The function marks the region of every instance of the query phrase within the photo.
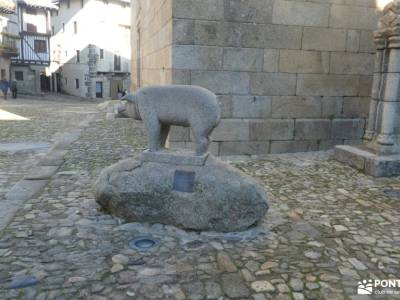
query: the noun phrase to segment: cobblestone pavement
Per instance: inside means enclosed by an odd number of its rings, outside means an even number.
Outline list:
[[[255,299],[396,299],[396,296],[355,296],[358,280],[400,278],[400,219],[398,191],[400,187],[399,178],[374,179],[330,159],[330,152],[268,156],[264,158],[236,159],[232,164],[265,183],[271,207],[262,224],[243,233],[227,234],[187,232],[168,226],[131,223],[125,223],[98,210],[92,191],[92,184],[103,168],[123,158],[134,156],[145,148],[145,137],[141,124],[128,119],[108,121],[97,117],[84,131],[79,140],[72,144],[63,164],[40,196],[27,201],[0,237],[0,299]],[[128,243],[134,237],[150,234],[160,242],[152,251],[142,252],[129,248]],[[30,279],[32,286],[21,289],[9,289],[10,282],[16,283],[16,279]]]
[[[96,104],[68,100],[68,102],[60,102],[44,101],[29,99],[19,99],[17,100],[0,101],[0,199],[4,199],[5,194],[15,183],[21,179],[34,164],[37,158],[44,155],[48,149],[60,134],[76,127],[77,122],[82,119],[82,116],[96,111]],[[29,120],[16,120],[3,115],[3,112],[15,114],[17,116],[26,118]],[[5,144],[15,144],[15,146],[10,146],[8,151],[3,151],[1,146]],[[21,147],[21,143],[24,149],[19,148],[18,151],[14,148]],[[42,147],[34,148],[38,145]]]

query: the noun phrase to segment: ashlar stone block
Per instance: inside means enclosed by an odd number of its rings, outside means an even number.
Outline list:
[[[322,117],[328,118],[331,119],[341,117],[342,113],[343,103],[343,97],[323,97],[322,100]]]
[[[200,45],[223,45],[224,41],[224,37],[227,33],[224,30],[223,24],[219,21],[195,20],[194,23],[194,43]]]
[[[328,26],[330,9],[330,4],[325,4],[309,2],[300,2],[280,0],[276,0],[274,5],[273,16],[273,23],[276,24],[292,25],[307,26],[321,26],[325,27]]]
[[[377,25],[378,19],[378,14],[375,8],[371,7],[352,6],[351,8],[346,5],[332,5],[331,9],[329,26],[335,28],[365,29],[368,30],[375,30]]]
[[[359,76],[341,75],[302,74],[299,74],[297,82],[297,95],[314,96],[318,96],[322,95],[327,96],[357,96],[359,87]]]
[[[364,119],[334,119],[332,125],[332,137],[335,139],[361,139],[364,133],[365,121]]]
[[[250,140],[258,141],[277,140],[291,140],[294,136],[294,120],[290,120],[288,119],[284,120],[276,119],[269,119],[265,120],[250,120]]]
[[[347,35],[346,50],[348,51],[355,52],[359,51],[360,47],[360,31],[356,30],[348,30]]]
[[[255,48],[225,48],[224,51],[223,62],[223,66],[224,70],[241,71],[262,71],[263,67],[263,62],[264,50]]]
[[[302,48],[308,50],[334,51],[345,51],[346,47],[346,41],[347,37],[346,30],[338,29],[325,28],[313,27],[305,27],[304,30],[302,40]]]
[[[225,19],[230,21],[243,22],[266,23],[271,23],[272,18],[273,4],[273,0],[225,0],[224,5],[225,3]]]
[[[221,117],[224,118],[230,118],[232,117],[232,113],[233,107],[232,100],[233,96],[231,95],[221,95],[217,96],[217,100],[218,100],[221,112]]]
[[[249,120],[241,119],[222,119],[220,123],[214,131],[213,131],[211,139],[214,141],[249,141]]]
[[[331,121],[324,119],[297,119],[295,125],[295,140],[316,140],[329,139],[331,136]]]
[[[211,20],[219,20],[223,19],[224,15],[224,5],[223,0],[200,0],[202,1],[194,0],[174,0],[172,8],[174,18],[200,19]]]
[[[252,155],[267,154],[269,150],[269,142],[267,141],[248,141],[244,142],[240,141],[234,141],[230,142],[221,142],[220,149],[220,155]]]
[[[264,44],[264,48],[291,49],[300,49],[301,47],[302,28],[298,26],[274,25],[267,25],[262,28],[262,37]]]
[[[212,91],[217,94],[249,94],[250,79],[250,75],[248,73],[244,72],[218,71],[191,71],[191,84],[201,86],[206,88]]]
[[[359,96],[367,96],[367,97],[371,96],[371,95],[373,76],[362,76],[360,77]]]
[[[307,140],[301,141],[298,140],[294,141],[272,141],[271,144],[271,148],[270,153],[274,154],[279,153],[291,153],[300,152],[313,151],[317,151],[318,149],[318,144],[316,140]]]
[[[346,97],[344,98],[343,107],[343,116],[347,118],[359,118],[363,117],[364,118],[368,117],[369,111],[370,102],[370,98],[368,97]]]
[[[360,41],[360,51],[363,52],[367,52],[374,53],[376,49],[374,44],[373,41],[373,32],[371,31],[367,31],[363,30],[362,32],[361,30]]]
[[[190,129],[185,127],[171,126],[169,137],[169,141],[172,142],[184,141],[188,141],[190,136]]]
[[[322,55],[322,52],[318,51],[291,50],[290,50],[280,50],[279,61],[279,71],[289,73],[323,73],[323,68],[324,64],[329,63],[329,55]],[[327,62],[323,62],[324,59]]]
[[[335,52],[331,53],[330,68],[330,72],[333,74],[356,74],[369,75],[373,73],[374,67],[374,54],[364,53]]]
[[[219,47],[202,46],[194,45],[174,45],[172,52],[173,59],[172,60],[172,64],[173,68],[178,69],[185,69],[208,70],[220,70],[222,66],[223,50]]]
[[[194,44],[194,34],[195,22],[194,20],[182,19],[176,19],[174,20],[173,21],[173,42],[176,44]]]
[[[296,74],[278,73],[252,73],[250,78],[250,90],[252,94],[259,95],[294,95],[296,87]]]
[[[316,118],[321,117],[321,113],[322,105],[321,103],[322,97],[309,97],[287,96],[274,96],[272,99],[272,117],[275,118]]]
[[[278,72],[279,66],[279,50],[277,49],[265,49],[264,52],[264,72],[271,72],[275,73]]]
[[[233,118],[265,118],[270,117],[271,113],[271,97],[259,96],[232,96],[232,112]]]

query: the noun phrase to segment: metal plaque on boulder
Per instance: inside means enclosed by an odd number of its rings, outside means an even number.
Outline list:
[[[182,192],[193,193],[194,183],[195,172],[189,171],[176,170],[174,174],[173,190],[174,190]]]

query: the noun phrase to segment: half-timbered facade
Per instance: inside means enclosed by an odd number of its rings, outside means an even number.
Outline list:
[[[52,4],[50,0],[18,0],[17,7],[19,30],[20,39],[18,45],[19,55],[12,59],[12,69],[11,76],[13,80],[17,81],[18,88],[22,93],[37,94],[41,92],[50,90],[50,80],[46,73],[46,69],[50,64],[50,59],[51,47],[50,43],[51,29],[50,19],[51,11],[58,8]]]
[[[17,45],[19,37],[18,32],[18,27],[15,2],[12,0],[0,0],[0,79],[10,80],[10,75],[9,77],[10,70],[11,58],[19,55]]]

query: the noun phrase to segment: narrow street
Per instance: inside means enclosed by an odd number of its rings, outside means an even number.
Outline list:
[[[51,157],[54,143],[60,146],[60,139],[72,136],[64,133],[80,133],[65,144],[62,161],[41,192],[23,202],[10,221],[0,234],[0,299],[281,299],[359,299],[353,296],[359,279],[367,278],[394,278],[400,274],[399,249],[400,242],[398,200],[399,182],[397,178],[374,179],[331,159],[331,152],[322,152],[276,155],[257,158],[237,158],[232,164],[263,183],[269,197],[270,210],[259,226],[242,233],[232,234],[184,231],[174,227],[155,224],[126,223],[100,210],[94,199],[93,183],[104,168],[122,159],[134,156],[146,148],[146,140],[142,124],[130,119],[107,120],[105,112],[99,111],[97,103],[61,101],[20,100],[1,103],[0,109],[30,120],[0,120],[1,203],[12,187],[26,175],[38,161]],[[155,248],[145,252],[130,248],[129,241],[143,235],[150,235],[160,242]],[[392,299],[388,294],[384,299]]]

